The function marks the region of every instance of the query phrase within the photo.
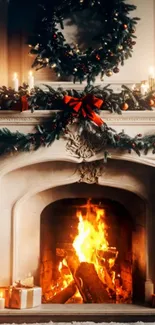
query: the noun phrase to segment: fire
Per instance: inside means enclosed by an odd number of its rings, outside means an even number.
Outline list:
[[[105,214],[103,209],[100,209],[96,207],[93,207],[93,210],[90,214],[89,211],[85,217],[82,216],[81,212],[76,213],[79,220],[78,229],[78,234],[73,243],[73,248],[74,246],[75,250],[80,262],[97,263],[97,251],[107,251],[109,246],[108,243],[107,239],[106,226],[104,220],[104,218]]]
[[[92,204],[89,200],[86,206],[86,213],[85,215],[80,211],[77,212],[78,224],[78,233],[74,240],[72,245],[74,250],[73,255],[71,258],[74,262],[75,252],[78,258],[79,264],[83,262],[89,263],[93,263],[99,278],[111,291],[115,292],[115,271],[112,269],[115,263],[118,253],[115,247],[110,247],[108,240],[108,228],[105,221],[105,210],[99,207]],[[51,298],[66,288],[75,281],[75,276],[69,266],[67,258],[68,258],[67,252],[65,252],[66,256],[62,258],[58,265],[57,269],[58,273],[57,281],[51,285],[51,290],[48,296],[47,300]],[[80,291],[77,290],[73,297],[77,298],[80,297]]]

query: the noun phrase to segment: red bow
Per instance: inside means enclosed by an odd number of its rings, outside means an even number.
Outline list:
[[[93,121],[96,125],[101,126],[104,122],[99,116],[99,115],[94,112],[93,109],[94,108],[100,109],[103,103],[103,99],[99,99],[94,96],[90,94],[89,94],[82,98],[76,98],[69,96],[65,95],[64,98],[64,103],[69,105],[76,113],[79,113],[80,110],[84,118],[88,117],[89,119]]]

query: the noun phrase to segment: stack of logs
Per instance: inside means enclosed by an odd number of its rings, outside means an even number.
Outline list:
[[[84,303],[105,303],[112,302],[112,299],[116,301],[116,291],[110,275],[105,266],[102,267],[104,275],[104,279],[100,278],[97,273],[95,267],[93,263],[81,262],[81,264],[76,256],[67,256],[65,259],[69,270],[73,277],[73,281],[64,289],[55,294],[47,303],[66,303],[72,297],[76,294],[77,290],[80,294]]]

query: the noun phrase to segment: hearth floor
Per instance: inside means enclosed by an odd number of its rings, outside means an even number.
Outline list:
[[[46,322],[50,321],[61,322],[82,321],[86,321],[105,322],[103,321],[112,322],[110,321],[119,322],[134,322],[138,321],[151,322],[155,322],[155,309],[149,308],[144,306],[132,305],[98,304],[82,304],[84,305],[68,304],[61,305],[55,304],[46,304],[39,307],[31,309],[16,310],[14,309],[5,309],[0,311],[0,323],[23,323]]]

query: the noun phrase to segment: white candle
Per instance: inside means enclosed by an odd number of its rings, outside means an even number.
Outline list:
[[[149,84],[151,91],[153,89],[155,78],[155,69],[152,65],[149,69]]]
[[[155,69],[152,65],[149,69],[149,78],[150,78],[154,79],[155,77]]]
[[[32,71],[29,71],[28,78],[28,82],[29,90],[32,91],[30,90],[34,88],[34,77]]]
[[[149,89],[149,85],[146,81],[145,83],[142,83],[140,87],[140,90],[142,95],[146,95]]]
[[[0,309],[4,309],[5,307],[5,298],[3,298],[3,294],[4,293],[0,292]]]
[[[13,87],[16,92],[18,92],[19,84],[18,76],[17,73],[14,73],[13,80]]]

